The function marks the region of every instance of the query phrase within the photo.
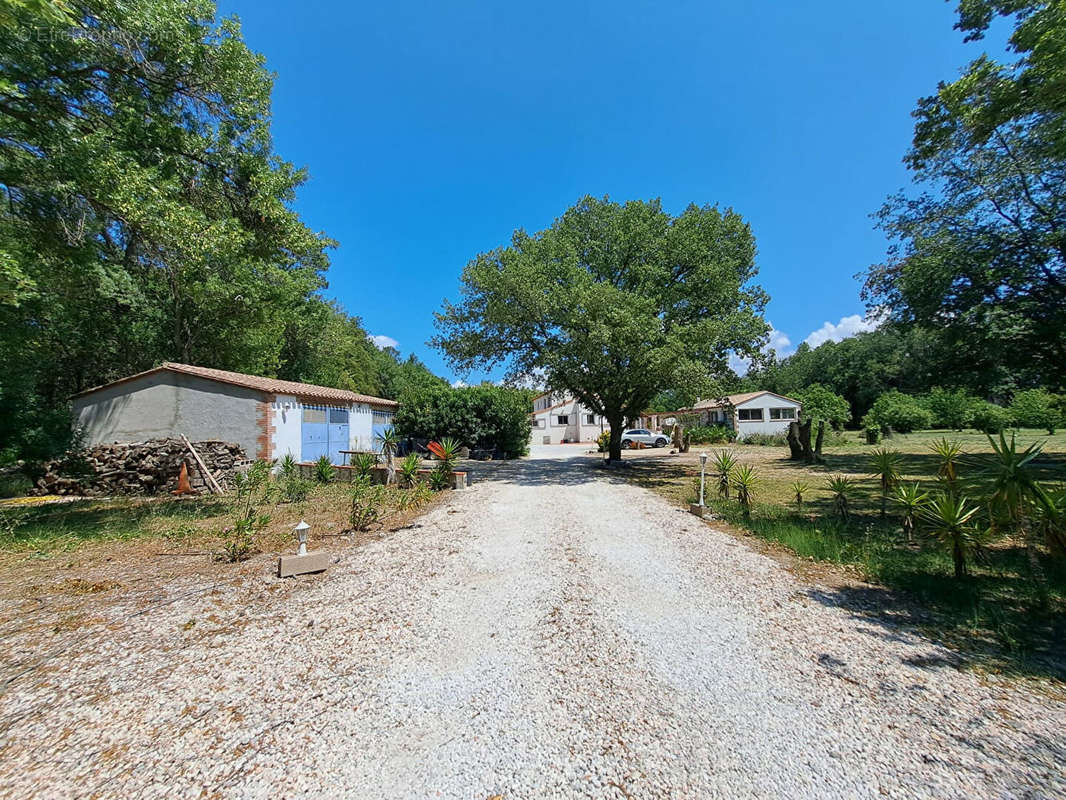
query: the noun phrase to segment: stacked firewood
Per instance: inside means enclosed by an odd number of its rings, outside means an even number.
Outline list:
[[[74,452],[45,465],[45,474],[36,481],[36,494],[47,494],[95,496],[169,493],[177,488],[182,464],[187,466],[189,480],[193,489],[206,494],[208,487],[195,458],[181,439],[166,438],[141,442],[105,444]],[[224,489],[237,469],[247,464],[246,454],[238,444],[212,440],[192,443],[206,467]]]

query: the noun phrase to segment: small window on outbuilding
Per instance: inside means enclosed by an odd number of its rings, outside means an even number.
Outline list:
[[[738,409],[738,419],[741,421],[763,421],[763,411],[760,407],[755,409]]]
[[[326,424],[326,408],[305,407],[303,409],[303,422],[309,424]]]
[[[770,420],[790,420],[795,419],[795,408],[770,408]]]

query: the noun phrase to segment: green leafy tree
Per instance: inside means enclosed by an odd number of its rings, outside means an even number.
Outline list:
[[[1061,102],[1066,82],[1066,60],[1062,56],[1066,34],[1066,5],[1056,0],[961,0],[959,28],[971,39],[981,38],[997,17],[1011,17],[1014,28],[1009,40],[1010,60],[1002,64],[985,55],[970,63],[958,80],[940,85],[936,93],[919,102],[912,148],[904,159],[916,182],[927,187],[923,195],[892,197],[880,212],[880,225],[894,241],[887,261],[869,269],[863,294],[871,306],[888,310],[895,321],[937,333],[955,346],[958,362],[976,372],[1011,362],[1029,385],[1063,386],[1066,381],[1066,221],[1066,106]]]
[[[513,456],[524,455],[528,450],[531,431],[530,411],[532,407],[531,391],[488,385],[457,388],[433,385],[426,388],[406,392],[395,418],[395,425],[400,435],[433,440],[453,438],[475,449],[499,450]]]
[[[799,393],[797,397],[802,403],[801,418],[809,419],[816,423],[822,420],[837,430],[852,419],[850,405],[845,398],[833,392],[827,387],[819,383],[815,383]]]
[[[1062,416],[1058,406],[1059,398],[1055,395],[1042,389],[1034,389],[1019,392],[1014,396],[1010,408],[1011,417],[1015,425],[1019,427],[1041,428],[1046,430],[1050,436],[1054,434],[1056,429],[1062,425]]]
[[[890,391],[879,397],[864,420],[864,424],[873,423],[885,430],[890,429],[897,432],[906,433],[931,427],[933,420],[933,416],[918,399],[896,391]]]
[[[446,304],[437,318],[438,334],[433,341],[460,371],[506,363],[512,379],[539,373],[550,388],[570,392],[590,410],[605,417],[611,427],[610,459],[621,457],[621,436],[626,420],[638,417],[660,391],[684,384],[703,396],[713,395],[713,378],[726,370],[729,354],[755,355],[769,328],[761,316],[767,297],[752,281],[756,275],[754,238],[747,224],[736,212],[692,205],[675,217],[665,212],[658,201],[617,203],[586,197],[537,235],[516,230],[510,247],[480,254],[463,269],[461,301]]]
[[[936,386],[931,392],[922,399],[923,403],[933,416],[933,426],[937,428],[944,428],[959,430],[969,427],[973,424],[974,416],[980,401],[963,389],[950,391]]]

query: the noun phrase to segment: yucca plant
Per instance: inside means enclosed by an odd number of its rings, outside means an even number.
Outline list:
[[[942,437],[941,439],[933,442],[929,446],[931,451],[937,455],[939,462],[937,475],[947,486],[950,491],[957,492],[958,467],[964,453],[960,442]]]
[[[407,488],[412,488],[416,485],[418,471],[420,467],[421,459],[416,453],[409,453],[401,463],[400,470],[402,483]]]
[[[1051,553],[1058,557],[1066,556],[1066,487],[1059,487],[1054,490],[1045,490],[1046,502],[1034,504],[1033,512],[1037,534],[1042,535]]]
[[[880,515],[883,519],[886,515],[887,498],[900,479],[900,468],[901,458],[899,452],[882,447],[873,451],[871,455],[871,469],[874,477],[879,479],[881,496]]]
[[[960,578],[966,575],[966,557],[980,546],[981,534],[972,521],[980,509],[976,505],[972,505],[965,496],[940,493],[927,502],[920,511],[920,518],[926,526],[925,532],[940,543],[951,548],[955,577]]]
[[[732,470],[732,484],[736,492],[738,502],[742,507],[745,516],[750,516],[752,503],[754,499],[756,486],[758,481],[758,471],[750,465],[739,465]]]
[[[280,472],[283,477],[288,479],[297,477],[299,470],[298,463],[291,453],[286,453],[280,464]]]
[[[728,450],[715,451],[712,465],[717,476],[718,490],[718,496],[724,499],[729,499],[733,472],[737,466],[738,462],[732,451]]]
[[[328,455],[324,454],[315,461],[313,469],[314,479],[320,483],[328,483],[332,481],[334,476],[334,468]]]
[[[908,542],[912,541],[917,519],[922,508],[928,501],[930,497],[929,493],[922,491],[919,482],[898,485],[895,490],[894,500],[900,507],[903,514],[902,523],[903,531]]]
[[[377,457],[374,453],[363,452],[353,455],[351,462],[357,477],[370,479],[377,464]]]
[[[1013,432],[1009,443],[1001,431],[998,442],[988,435],[993,452],[985,460],[985,465],[978,475],[988,482],[989,503],[993,518],[993,525],[1005,523],[1023,538],[1032,575],[1037,581],[1043,581],[1044,575],[1039,559],[1038,544],[1039,535],[1030,521],[1030,510],[1033,505],[1039,505],[1047,509],[1052,504],[1048,494],[1039,484],[1032,463],[1042,452],[1042,444],[1034,443],[1023,450],[1018,449]]]
[[[432,442],[428,445],[430,450],[440,461],[440,468],[449,476],[453,471],[458,458],[459,451],[461,446],[459,442],[452,438],[443,438],[438,442]]]
[[[836,476],[827,479],[827,485],[833,496],[834,506],[841,517],[844,521],[850,520],[849,502],[849,496],[853,488],[853,484],[849,478],[845,476]]]
[[[385,461],[386,471],[386,477],[385,486],[391,486],[395,480],[395,472],[394,457],[400,443],[400,438],[393,427],[388,427],[381,433],[376,434],[376,439]]]
[[[429,478],[429,486],[434,491],[441,491],[448,488],[450,480],[450,472],[444,468],[443,463],[430,473]]]
[[[804,503],[804,495],[811,490],[810,484],[802,481],[796,481],[791,485],[791,490],[797,510],[802,510]]]

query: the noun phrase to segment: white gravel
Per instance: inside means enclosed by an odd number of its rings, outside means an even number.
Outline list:
[[[0,795],[7,797],[237,797],[463,798],[828,797],[1066,797],[1066,702],[955,668],[953,654],[900,629],[852,614],[765,557],[646,492],[577,462],[558,459],[499,465],[410,528],[345,554],[323,577],[283,582],[263,573],[204,592],[189,580],[162,587],[156,606],[117,605],[90,626],[88,638],[50,641],[10,635],[5,645],[23,667],[62,643],[70,649],[10,682],[0,698]]]

